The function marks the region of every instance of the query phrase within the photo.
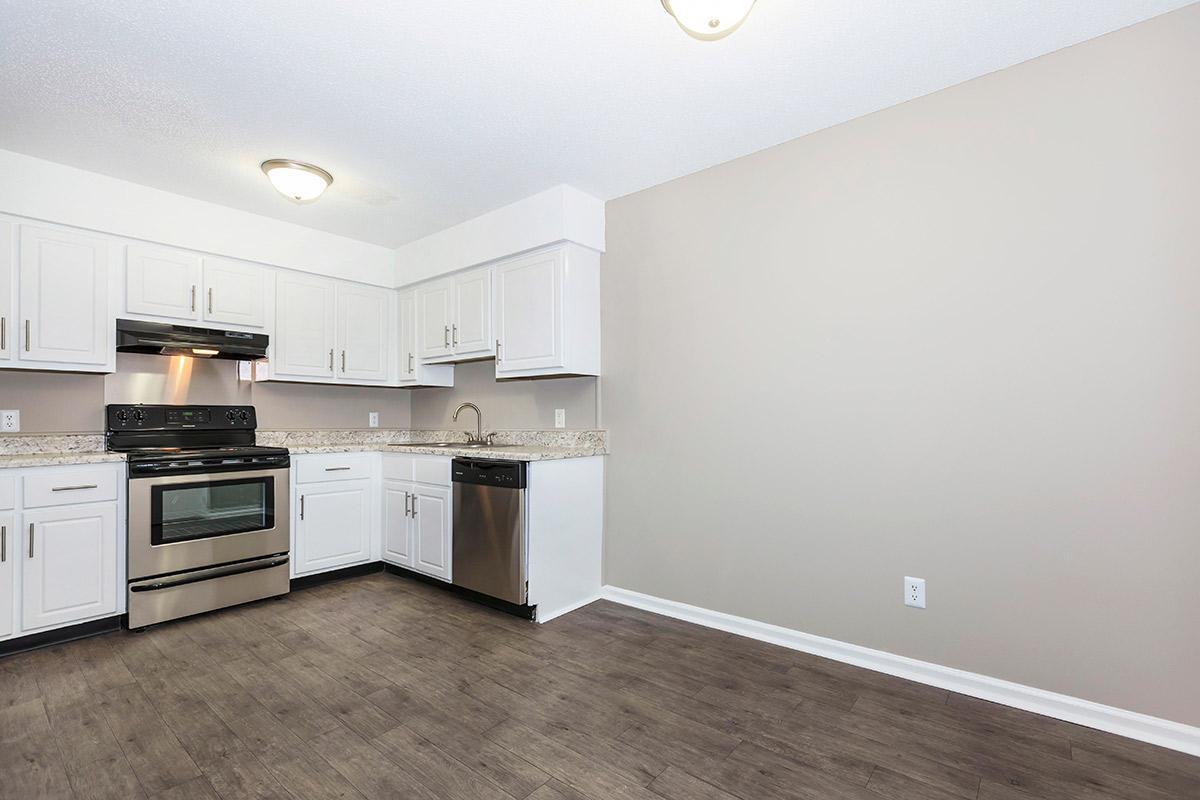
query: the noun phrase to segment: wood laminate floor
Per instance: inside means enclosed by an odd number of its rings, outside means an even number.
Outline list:
[[[118,633],[0,659],[0,797],[9,800],[49,798],[199,800],[222,798],[521,800],[954,800],[1075,800],[1200,798],[1200,759],[604,602],[541,626],[505,616],[416,581],[380,574],[316,587],[264,602],[164,625],[140,634]]]

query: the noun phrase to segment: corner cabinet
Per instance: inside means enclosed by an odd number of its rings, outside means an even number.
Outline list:
[[[63,229],[21,225],[18,279],[18,326],[12,339],[17,348],[17,365],[31,368],[98,372],[113,371],[115,367],[115,351],[112,346],[112,320],[108,312],[108,282],[112,245],[108,240]]]
[[[600,254],[577,245],[567,244],[498,263],[495,267],[496,301],[496,374],[498,378],[534,377],[552,375],[600,375]]]
[[[418,321],[418,357],[431,361],[452,362],[486,358],[495,354],[492,317],[492,268],[489,266],[470,270],[420,285],[415,289]]]
[[[292,460],[293,493],[292,577],[302,576],[365,563],[379,558],[377,540],[379,521],[377,508],[379,491],[378,455],[373,453],[295,455]]]
[[[398,385],[407,387],[430,386],[453,386],[454,376],[453,366],[441,364],[426,364],[418,354],[418,331],[417,294],[415,290],[408,290],[399,292],[397,304],[398,340]]]

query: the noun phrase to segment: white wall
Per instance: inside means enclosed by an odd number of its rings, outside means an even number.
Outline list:
[[[604,202],[567,185],[560,185],[401,247],[397,252],[396,285],[405,285],[560,241],[572,241],[600,252],[604,251]]]
[[[395,285],[395,250],[277,220],[0,149],[0,212],[247,260],[390,287]],[[264,176],[263,191],[274,192]]]
[[[607,467],[605,580],[613,585],[1195,725],[1200,724],[1200,622],[1200,206],[1200,4],[784,145],[610,203],[603,273],[603,420],[613,449]],[[901,604],[904,575],[928,579],[928,609],[915,611]]]

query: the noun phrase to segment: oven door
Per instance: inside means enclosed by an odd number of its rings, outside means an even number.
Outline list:
[[[216,473],[131,478],[129,482],[129,579],[138,579],[284,553],[289,550],[289,469],[283,468]]]

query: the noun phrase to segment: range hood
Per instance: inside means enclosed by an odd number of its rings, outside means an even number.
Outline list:
[[[265,334],[250,333],[130,320],[118,319],[116,323],[117,342],[116,347],[117,352],[132,352],[172,356],[181,355],[190,357],[241,360],[253,360],[265,358],[269,337]]]

